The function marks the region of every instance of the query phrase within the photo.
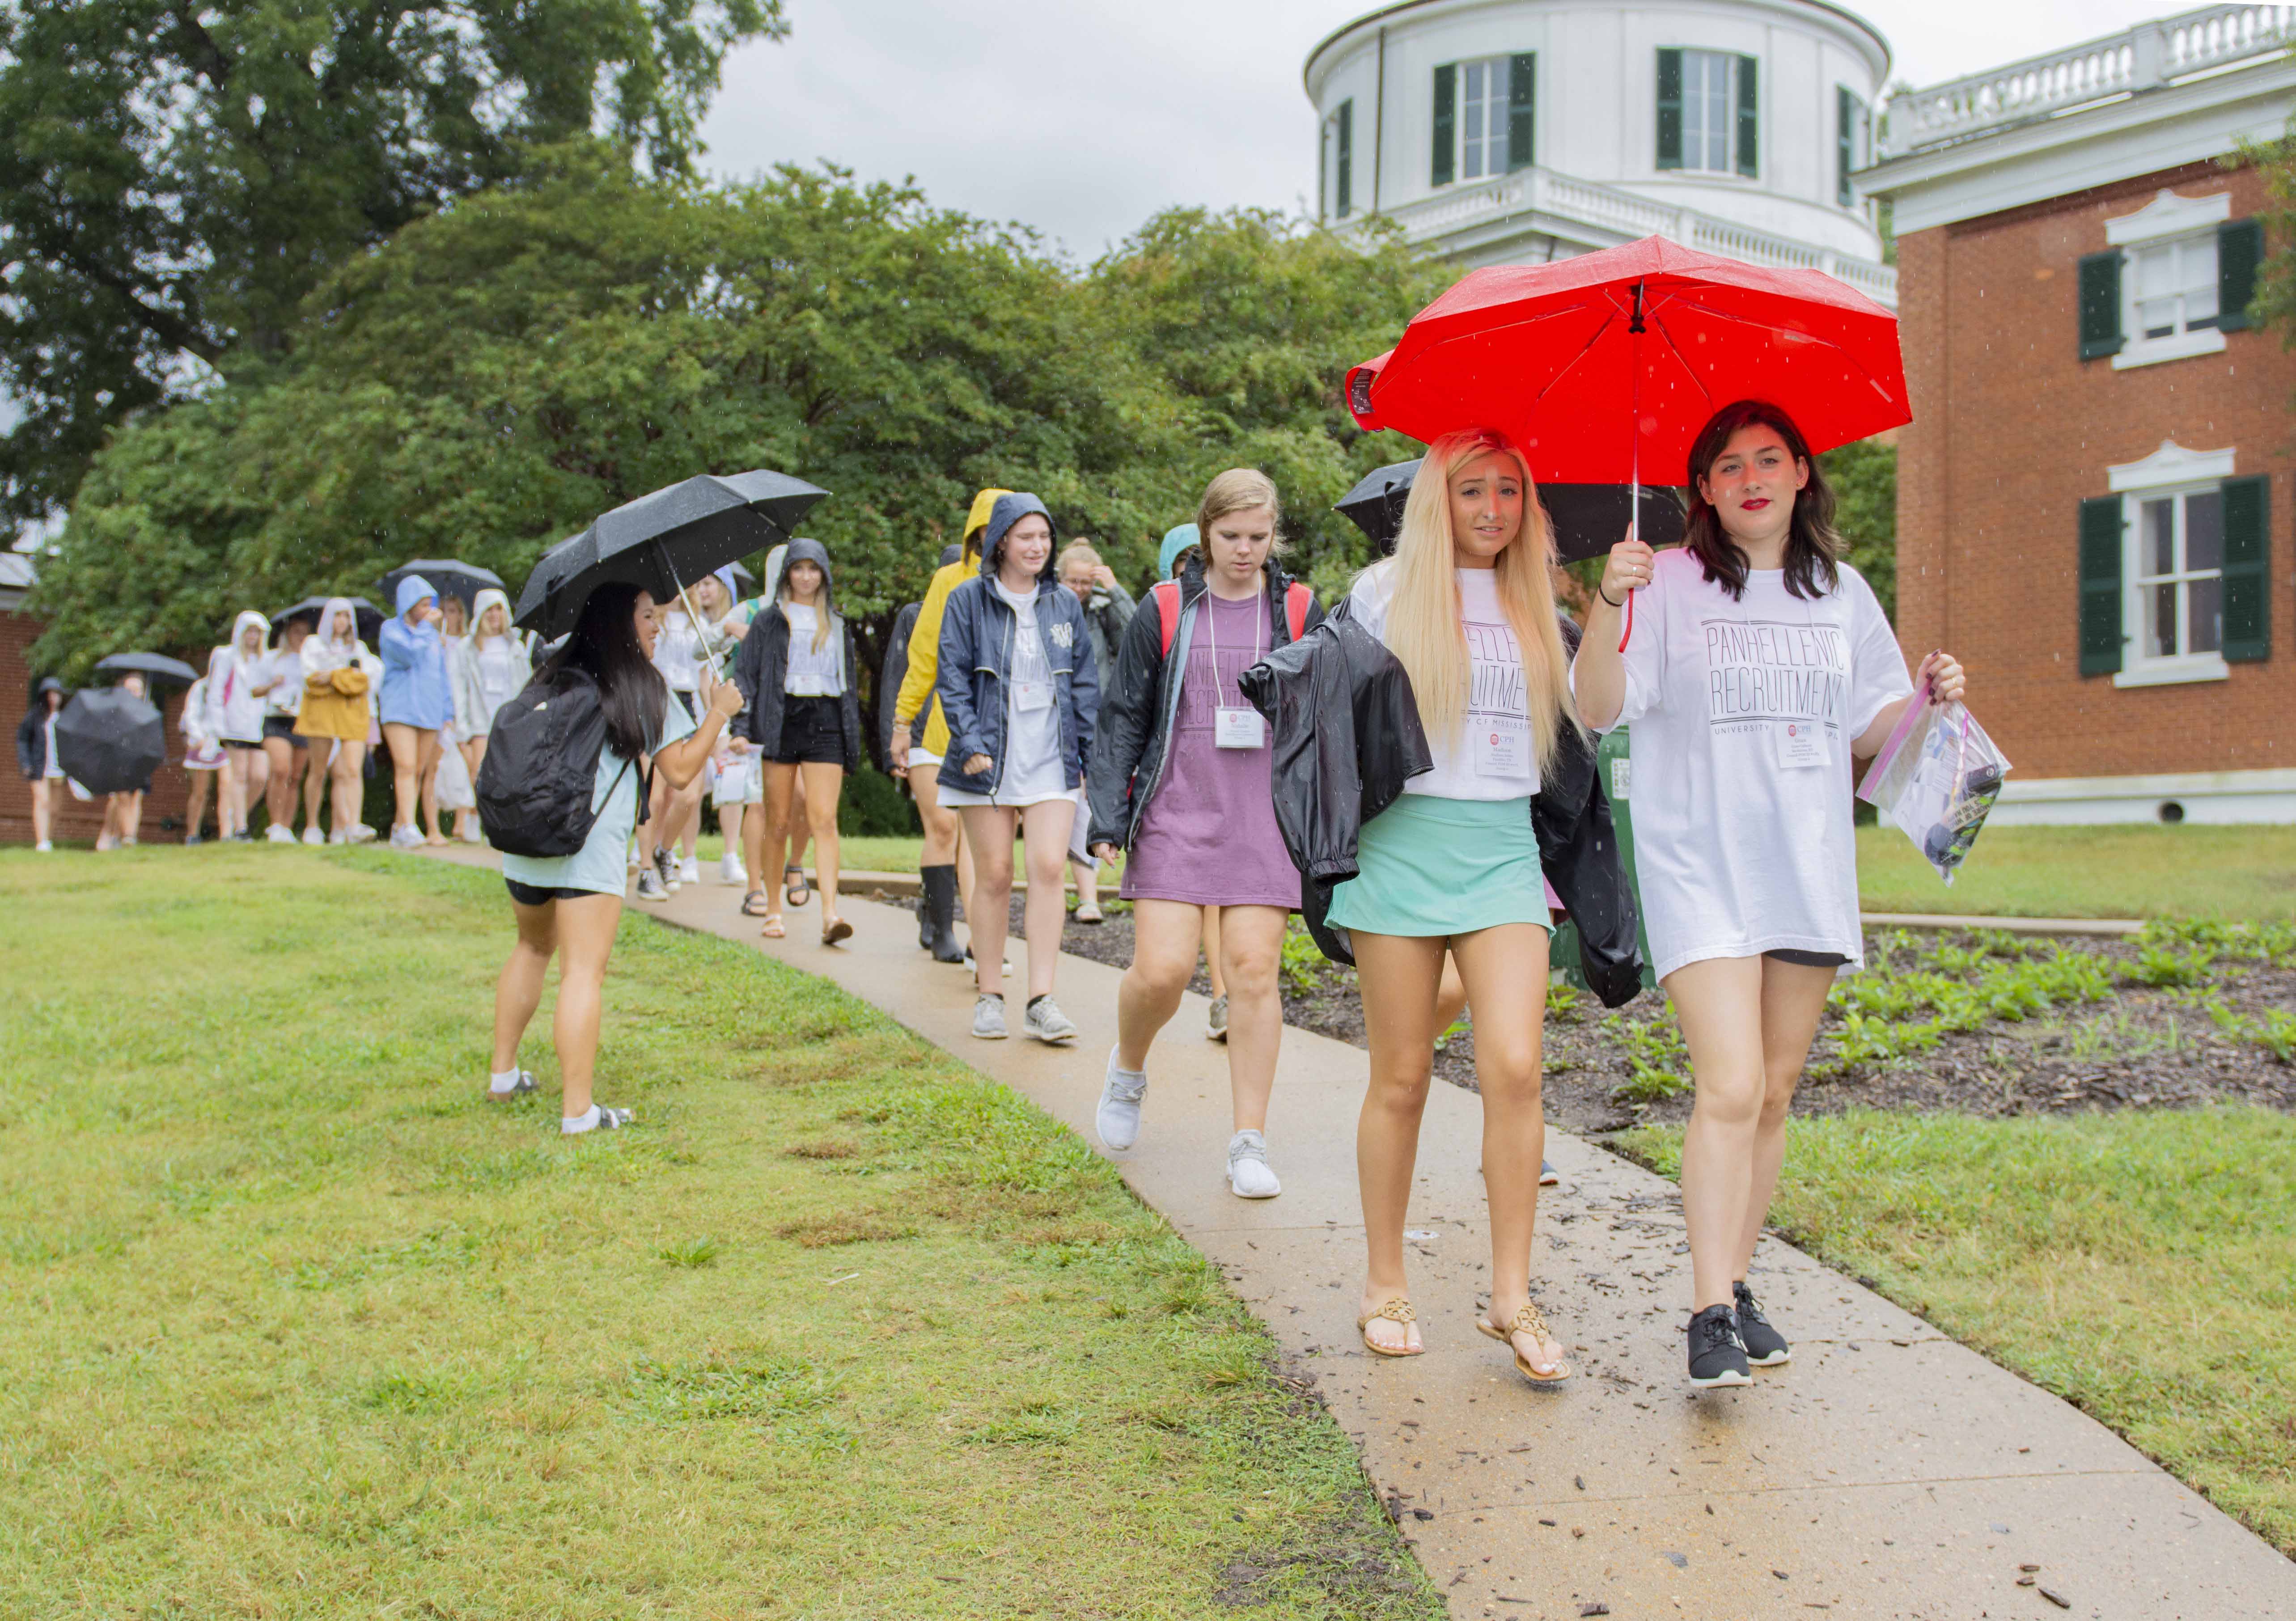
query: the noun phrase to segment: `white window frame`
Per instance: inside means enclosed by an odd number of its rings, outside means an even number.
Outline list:
[[[1744,180],[1737,167],[1738,78],[1741,53],[1682,46],[1682,166],[1676,173]],[[1726,63],[1722,103],[1721,162],[1718,167],[1692,163],[1690,157],[1693,135],[1693,66],[1708,59],[1718,59]],[[1702,151],[1706,142],[1703,132],[1700,137]],[[1702,83],[1700,96],[1706,94]]]
[[[2181,332],[2161,338],[2144,338],[2137,315],[2139,281],[2136,260],[2141,250],[2188,242],[2209,241],[2213,249],[2216,229],[2231,218],[2231,199],[2227,191],[2187,198],[2164,189],[2143,210],[2106,222],[2107,243],[2122,250],[2120,324],[2124,339],[2122,349],[2111,360],[2115,371],[2222,352],[2226,346],[2223,332],[2215,326]]]
[[[1462,185],[1484,183],[1506,177],[1511,94],[1512,52],[1460,60],[1456,62],[1454,126],[1454,184]],[[1470,71],[1480,70],[1485,78],[1485,93],[1480,104],[1486,127],[1477,140],[1484,167],[1479,174],[1468,174],[1468,85]]]
[[[2122,669],[2112,676],[2116,688],[2130,688],[2229,679],[2229,670],[2220,649],[2205,653],[2185,652],[2160,659],[2144,656],[2145,585],[2140,584],[2143,559],[2142,505],[2145,502],[2217,490],[2235,473],[2235,448],[2194,452],[2166,439],[2157,451],[2142,461],[2107,468],[2110,491],[2122,496],[2123,521],[2121,626],[2125,640]]]

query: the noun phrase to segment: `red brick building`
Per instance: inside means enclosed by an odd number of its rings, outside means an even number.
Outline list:
[[[1945,645],[1970,667],[1976,708],[2016,767],[1995,819],[2027,823],[2296,821],[2296,356],[2246,316],[2264,247],[2262,177],[2233,160],[2243,143],[2277,138],[2296,103],[2296,68],[2281,7],[2217,5],[1893,101],[1881,161],[1859,180],[1895,207],[1903,345],[1915,419],[1900,437],[1898,632],[1909,659]]]
[[[0,843],[30,843],[33,838],[29,787],[17,769],[12,744],[40,671],[30,662],[29,651],[45,626],[24,610],[25,598],[34,581],[33,561],[27,553],[0,551],[0,726],[4,726],[12,748],[4,777],[0,777]],[[187,803],[188,780],[180,765],[184,741],[177,729],[184,692],[164,684],[156,693],[166,718],[170,763],[155,774],[141,825],[141,842],[180,842]],[[102,827],[102,799],[84,803],[65,793],[52,797],[53,840],[60,844],[92,845]]]

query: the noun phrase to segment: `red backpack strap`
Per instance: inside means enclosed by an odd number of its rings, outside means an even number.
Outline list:
[[[1168,580],[1155,584],[1152,591],[1159,615],[1162,655],[1168,659],[1176,638],[1179,608],[1180,593],[1178,581]]]
[[[1289,629],[1289,640],[1297,642],[1304,633],[1308,610],[1313,601],[1312,588],[1306,582],[1294,581],[1289,584],[1286,593],[1286,615]]]

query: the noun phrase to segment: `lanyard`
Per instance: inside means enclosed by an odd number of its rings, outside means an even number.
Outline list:
[[[1208,604],[1218,600],[1207,585],[1205,595],[1207,604],[1203,613],[1212,664],[1212,677],[1215,688],[1215,709],[1228,707],[1225,702],[1227,693],[1218,661],[1218,651],[1217,643],[1216,613]],[[1251,633],[1252,663],[1259,659],[1259,616],[1255,610]],[[1240,685],[1235,695],[1242,700]]]

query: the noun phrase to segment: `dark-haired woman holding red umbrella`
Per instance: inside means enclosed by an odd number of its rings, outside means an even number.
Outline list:
[[[1612,548],[1573,668],[1580,716],[1597,731],[1632,722],[1637,765],[1634,806],[1637,878],[1655,970],[1674,1007],[1689,1050],[1696,1091],[1680,1176],[1693,1266],[1689,1378],[1698,1388],[1750,1383],[1749,1365],[1781,1365],[1792,1353],[1751,1293],[1746,1277],[1783,1160],[1785,1117],[1836,971],[1862,964],[1849,762],[1881,749],[1915,690],[1890,626],[1866,582],[1841,558],[1833,495],[1793,419],[1773,405],[1746,399],[1725,407],[1703,426],[1688,457],[1693,495],[1682,549],[1658,553],[1631,537]],[[1936,703],[1963,697],[1964,671],[1948,654],[1933,652],[1922,664]],[[1622,652],[1623,610],[1633,591],[1643,596]]]

